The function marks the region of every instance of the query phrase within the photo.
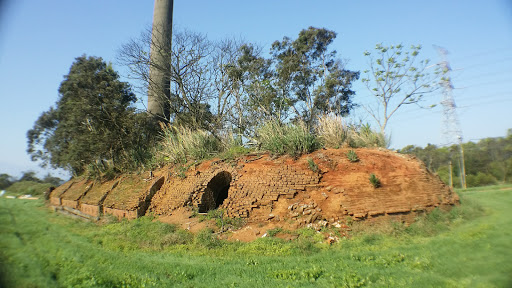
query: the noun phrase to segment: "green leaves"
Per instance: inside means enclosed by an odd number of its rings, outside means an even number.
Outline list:
[[[336,51],[329,51],[328,46],[332,43],[336,36],[335,32],[322,28],[309,27],[300,32],[298,38],[293,40],[285,36],[282,41],[273,42],[271,53],[275,64],[276,79],[275,83],[279,91],[283,91],[283,97],[291,100],[295,119],[301,119],[310,127],[317,114],[333,112],[337,115],[345,115],[352,109],[353,105],[350,98],[356,93],[350,89],[353,81],[359,79],[359,73],[344,69],[342,61],[336,57]]]
[[[384,133],[389,119],[402,105],[417,103],[421,101],[424,96],[437,89],[440,75],[439,67],[430,68],[428,59],[417,61],[417,57],[421,48],[420,44],[416,46],[412,45],[409,51],[404,51],[404,46],[401,44],[388,46],[384,46],[380,43],[375,46],[375,54],[367,52],[363,53],[368,59],[368,69],[363,72],[367,75],[363,80],[363,82],[374,97],[378,98],[379,107],[365,107],[367,111],[378,123],[381,129],[381,133]]]
[[[109,160],[119,164],[127,160],[128,152],[134,146],[134,139],[142,139],[134,134],[135,127],[142,127],[133,124],[137,121],[132,105],[136,100],[135,94],[132,93],[129,84],[119,81],[119,77],[111,66],[98,57],[88,57],[84,56],[77,57],[59,88],[59,99],[54,108],[42,113],[35,123],[33,128],[27,132],[28,144],[27,152],[31,155],[33,161],[42,160],[42,164],[67,169],[77,174],[82,173],[87,166],[98,161]],[[130,163],[135,159],[129,159]]]

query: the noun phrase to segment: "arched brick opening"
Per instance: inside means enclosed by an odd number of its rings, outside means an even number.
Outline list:
[[[137,213],[137,217],[144,216],[151,203],[151,201],[153,197],[156,193],[163,185],[165,181],[165,177],[160,177],[153,183],[149,189],[149,192],[146,197],[144,201],[140,206]]]
[[[214,176],[209,182],[205,190],[198,208],[200,213],[205,213],[210,210],[218,208],[224,201],[228,197],[228,193],[230,185],[232,178],[231,173],[226,171],[222,171]]]

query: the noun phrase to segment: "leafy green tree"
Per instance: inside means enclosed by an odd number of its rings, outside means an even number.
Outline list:
[[[439,67],[435,66],[431,70],[428,59],[419,60],[418,57],[422,46],[412,46],[408,52],[401,44],[397,45],[385,46],[381,44],[377,44],[374,53],[364,52],[364,54],[368,59],[369,68],[363,71],[365,75],[362,81],[377,101],[377,106],[365,105],[363,107],[376,121],[380,127],[381,133],[385,134],[385,130],[391,117],[404,105],[417,104],[422,101],[425,95],[431,93],[439,88],[438,82],[442,73]]]
[[[297,39],[293,40],[285,36],[282,41],[276,41],[272,44],[271,53],[275,64],[276,76],[275,89],[291,106],[297,118],[302,120],[310,127],[320,113],[332,113],[336,115],[347,115],[354,106],[350,98],[356,93],[351,90],[351,83],[359,78],[359,72],[350,71],[345,69],[341,59],[336,56],[337,51],[329,50],[329,46],[337,36],[335,32],[322,28],[309,27],[300,32]]]
[[[486,152],[488,158],[488,162],[490,162],[487,167],[489,173],[501,181],[506,182],[508,178],[512,172],[512,168],[510,159],[512,158],[512,129],[509,129],[506,137],[490,138],[482,139],[479,143]]]
[[[4,173],[0,174],[0,189],[4,189],[8,187],[14,183],[14,181],[13,177],[8,174]]]
[[[51,184],[55,186],[58,186],[62,184],[65,181],[60,178],[53,176],[49,173],[42,179],[42,182]]]
[[[425,163],[426,167],[431,171],[436,172],[439,168],[449,164],[450,158],[451,153],[447,147],[442,147],[440,148],[435,145],[428,143],[425,148],[419,147],[413,145],[409,145],[399,150],[400,153],[407,154],[413,154]]]
[[[497,183],[499,181],[503,183],[509,182],[512,175],[512,130],[509,130],[506,137],[487,138],[483,139],[478,142],[468,142],[463,144],[465,155],[465,162],[467,181],[468,186],[472,187]],[[401,153],[413,154],[421,160],[425,162],[427,168],[436,173],[447,183],[450,175],[449,163],[452,162],[452,169],[453,183],[456,187],[460,185],[460,169],[461,163],[460,159],[459,146],[455,145],[439,148],[429,143],[425,148],[409,145],[398,151]]]
[[[477,172],[476,174],[468,175],[467,178],[467,186],[470,187],[476,187],[489,185],[493,185],[497,184],[497,179],[493,176],[492,175],[481,172]]]
[[[462,144],[464,152],[465,170],[467,175],[475,175],[479,172],[488,173],[489,171],[487,166],[491,161],[489,154],[481,144],[482,143],[467,142]],[[460,160],[460,154],[457,154],[457,156]]]
[[[272,70],[272,63],[270,59],[265,59],[260,55],[261,51],[259,48],[251,44],[243,44],[239,49],[239,53],[235,61],[225,66],[225,69],[228,76],[230,91],[233,97],[233,108],[230,117],[230,122],[240,136],[244,136],[250,138],[254,137],[255,132],[254,128],[265,122],[275,119],[275,120],[282,121],[288,116],[287,112],[290,107],[283,97],[280,97],[272,83],[275,75]]]
[[[19,182],[26,181],[30,181],[38,183],[42,182],[41,179],[40,179],[36,176],[36,172],[32,171],[24,171],[22,175],[18,181]]]
[[[49,165],[69,170],[76,174],[81,174],[89,164],[105,161],[109,161],[116,165],[120,165],[124,162],[133,161],[133,150],[137,141],[141,137],[147,140],[150,135],[140,135],[144,125],[144,119],[139,121],[135,111],[131,105],[135,102],[136,98],[131,91],[129,84],[120,81],[118,75],[111,66],[98,57],[88,57],[84,55],[75,60],[59,89],[59,98],[55,106],[42,113],[35,123],[33,128],[27,132],[28,144],[27,152],[31,155],[33,161],[41,160],[43,166]]]

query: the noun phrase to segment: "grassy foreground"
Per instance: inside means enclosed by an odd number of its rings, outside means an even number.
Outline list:
[[[301,232],[303,236],[293,242],[285,242],[275,238],[263,238],[251,243],[228,243],[217,240],[206,230],[195,236],[173,226],[152,221],[148,218],[100,225],[77,220],[52,212],[40,201],[0,198],[0,287],[269,287],[512,287],[512,186],[494,186],[489,188],[461,192],[462,205],[447,213],[436,210],[409,227],[393,223],[380,230],[354,227],[354,236],[331,246],[318,242],[314,232],[306,230]]]

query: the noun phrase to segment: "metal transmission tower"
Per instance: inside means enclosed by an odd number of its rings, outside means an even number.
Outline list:
[[[170,61],[169,57],[171,54],[172,28],[173,0],[155,0],[152,31],[152,36],[150,52],[150,69],[148,93],[148,112],[155,116],[161,120],[166,120],[169,115],[170,83]]]
[[[441,103],[443,107],[443,134],[447,144],[458,144],[460,152],[460,179],[462,188],[466,189],[464,154],[462,144],[463,140],[462,133],[456,111],[456,105],[452,94],[453,88],[450,76],[451,68],[447,60],[448,51],[441,47],[435,46],[442,59],[441,65],[444,75],[441,79],[441,84],[443,87],[443,99]],[[451,161],[450,163],[450,177],[451,175]]]

